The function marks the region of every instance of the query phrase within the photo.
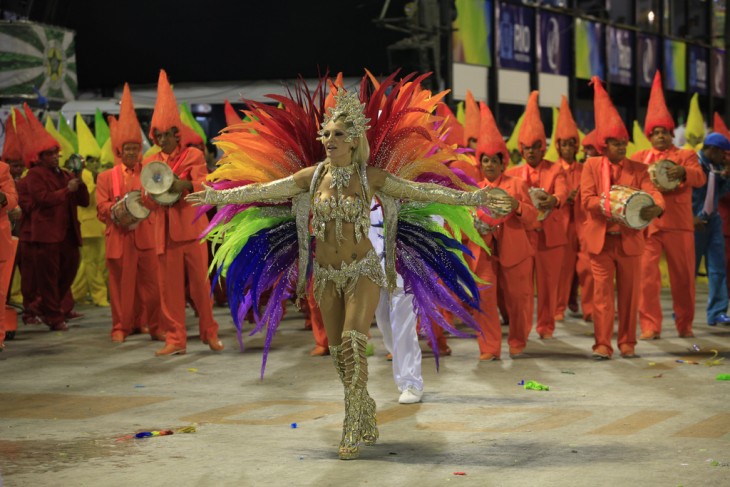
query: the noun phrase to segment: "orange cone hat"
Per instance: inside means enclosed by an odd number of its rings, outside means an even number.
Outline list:
[[[464,132],[463,146],[468,146],[469,139],[478,139],[480,130],[480,109],[470,90],[467,90],[466,94],[465,107]]]
[[[39,161],[39,153],[49,150],[56,149],[60,149],[60,145],[46,130],[26,103],[23,104],[24,110],[28,124],[28,139],[23,141],[24,159],[26,166],[30,167],[30,164]]]
[[[161,69],[158,81],[157,98],[150,126],[149,138],[156,142],[154,135],[155,130],[162,132],[168,131],[175,126],[180,131],[182,124],[175,96],[169,82],[165,71]]]
[[[576,144],[579,140],[578,129],[569,106],[568,101],[565,95],[563,95],[557,121],[555,136],[556,141],[561,140],[567,140],[571,138],[575,138]]]
[[[586,134],[580,144],[584,147],[591,146],[595,148],[596,148],[596,143],[595,139],[596,135],[596,131],[595,130],[591,131]]]
[[[15,108],[13,108],[5,124],[6,129],[4,145],[1,159],[5,162],[23,160],[23,153],[22,146],[19,135],[17,125],[21,123],[26,124],[25,120],[20,112]]]
[[[119,130],[117,118],[110,114],[107,118],[107,123],[109,127],[111,144],[112,144],[112,152],[114,159],[114,165],[115,165],[121,162],[121,148],[123,144],[119,140]]]
[[[119,118],[116,122],[116,126],[115,135],[112,139],[112,145],[114,153],[120,155],[122,151],[122,146],[126,143],[133,143],[142,144],[142,137],[141,128],[135,111],[130,89],[128,83],[125,83],[122,96]]]
[[[436,115],[442,118],[445,125],[444,130],[448,129],[448,132],[445,141],[448,145],[452,146],[457,145],[461,146],[464,139],[464,131],[463,127],[451,109],[444,102],[439,102],[436,107]]]
[[[662,127],[673,133],[675,126],[673,118],[666,105],[662,84],[661,75],[658,69],[655,74],[648,104],[644,127],[645,136],[649,137],[655,127]]]
[[[611,138],[628,141],[629,137],[628,132],[624,123],[612,102],[601,81],[597,76],[593,76],[591,83],[593,84],[594,90],[594,107],[595,125],[596,125],[594,142],[593,146],[601,152],[605,149],[606,143],[606,139]]]
[[[183,124],[179,127],[180,129],[180,145],[183,147],[204,145],[204,141],[202,137],[192,128],[185,124]]]
[[[482,155],[492,156],[498,153],[502,155],[502,162],[505,167],[510,163],[509,152],[503,137],[499,131],[491,111],[484,102],[480,102],[480,128],[476,152],[477,160],[480,163]]]
[[[713,122],[713,130],[720,133],[730,140],[730,132],[728,128],[720,115],[715,111]]]
[[[240,124],[242,121],[241,117],[238,114],[235,109],[227,99],[225,100],[224,109],[225,117],[227,126],[231,126],[233,125]]]
[[[530,147],[537,142],[541,142],[543,150],[546,147],[546,136],[544,126],[541,120],[539,110],[538,101],[539,91],[532,91],[528,100],[523,120],[518,137],[519,144]]]

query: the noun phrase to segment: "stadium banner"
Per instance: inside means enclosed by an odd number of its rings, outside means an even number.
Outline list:
[[[452,50],[453,62],[492,67],[492,45],[493,5],[492,0],[455,0],[457,16],[453,23]]]
[[[500,1],[498,15],[499,23],[498,50],[499,67],[523,71],[531,71],[534,63],[534,27],[535,13],[533,9]]]
[[[0,21],[0,96],[16,97],[21,96],[37,96],[56,101],[67,101],[75,99],[77,92],[76,57],[75,50],[75,31],[29,22],[10,22]]]
[[[565,76],[569,76],[569,48],[571,25],[571,18],[567,16],[543,11],[539,15],[539,21],[538,26],[540,42],[537,47],[540,61],[540,72]]]
[[[686,74],[687,66],[686,43],[679,41],[668,39],[664,39],[664,68],[662,75],[665,89],[682,92],[687,91]]]
[[[608,81],[618,84],[625,85],[633,85],[634,81],[633,73],[634,55],[634,32],[628,30],[616,28],[612,26],[607,26],[606,32],[607,40],[607,51]]]
[[[602,24],[585,20],[580,18],[575,18],[575,73],[577,78],[584,79],[589,79],[595,75],[605,80],[605,55],[603,29],[604,28]]]

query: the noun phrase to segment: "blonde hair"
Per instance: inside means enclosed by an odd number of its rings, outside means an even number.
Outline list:
[[[353,138],[358,142],[352,152],[352,161],[355,162],[361,166],[367,165],[370,155],[370,147],[365,131],[361,136]],[[354,124],[346,119],[346,113],[338,113],[330,122],[341,122],[346,128],[350,128],[354,126]]]

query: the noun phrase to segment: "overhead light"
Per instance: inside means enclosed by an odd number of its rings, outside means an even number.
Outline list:
[[[648,15],[648,19],[649,23],[653,23],[654,19],[655,19],[655,15],[653,11],[649,11]]]

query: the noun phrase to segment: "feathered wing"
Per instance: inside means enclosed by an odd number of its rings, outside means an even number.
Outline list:
[[[438,368],[438,351],[433,326],[438,325],[458,336],[471,336],[454,328],[443,316],[443,311],[448,311],[474,330],[481,332],[469,309],[479,310],[479,290],[475,277],[464,260],[464,255],[474,258],[461,240],[463,234],[486,249],[484,242],[473,226],[473,209],[434,203],[394,203],[379,195],[384,206],[386,262],[386,275],[392,265],[404,279],[404,290],[413,295],[414,310],[418,317],[422,333],[428,337],[434,351]],[[370,164],[407,180],[432,183],[464,190],[475,189],[464,183],[445,164],[460,157],[459,150],[447,141],[447,128],[441,118],[434,115],[439,104],[447,92],[433,94],[420,84],[428,75],[409,75],[397,82],[395,73],[380,83],[368,72],[361,85],[361,99],[366,105],[366,117],[371,118],[371,128],[368,133],[371,150]],[[448,230],[434,220],[446,222]]]
[[[227,205],[220,207],[203,236],[213,242],[214,256],[211,267],[216,270],[213,286],[217,285],[221,278],[225,278],[230,310],[238,333],[239,345],[243,350],[243,324],[250,311],[253,315],[255,324],[251,334],[266,330],[266,334],[261,372],[262,378],[272,339],[284,313],[282,303],[295,295],[300,271],[299,260],[300,249],[296,221],[296,204],[277,205],[255,203],[243,205]],[[316,139],[326,97],[327,79],[323,78],[313,92],[301,81],[289,93],[288,97],[273,95],[267,97],[279,106],[244,100],[248,107],[244,120],[226,128],[215,141],[224,154],[216,171],[209,176],[210,185],[216,189],[227,189],[255,183],[269,182],[289,176],[324,159],[323,147]],[[200,211],[207,211],[210,207],[203,206]]]

